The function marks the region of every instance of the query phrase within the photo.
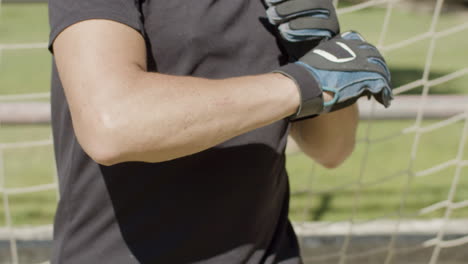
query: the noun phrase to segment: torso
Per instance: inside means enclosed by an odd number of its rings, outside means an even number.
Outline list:
[[[56,262],[71,263],[128,263],[233,263],[300,263],[297,242],[287,219],[289,193],[284,153],[289,125],[285,119],[237,137],[205,151],[168,162],[150,164],[133,162],[107,167],[97,165],[81,149],[73,132],[69,111],[55,67],[52,87],[53,124],[56,153],[62,196],[55,225],[56,233],[55,255]],[[162,1],[146,0],[141,3],[142,18],[148,49],[149,70],[174,75],[188,75],[209,78],[223,78],[269,72],[278,67],[281,54],[274,37],[260,22],[266,11],[260,0],[206,0],[192,1],[180,0]]]

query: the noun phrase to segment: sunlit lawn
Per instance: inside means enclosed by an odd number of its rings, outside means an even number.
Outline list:
[[[51,57],[46,49],[34,49],[30,50],[3,50],[0,60],[0,95],[7,94],[45,92],[49,91],[50,67]],[[43,3],[30,4],[12,3],[3,3],[0,18],[0,44],[47,42],[49,27],[47,17],[47,6]],[[422,78],[429,45],[428,39],[414,43],[406,47],[385,53],[386,59],[392,70],[393,82],[396,87]],[[468,52],[459,52],[462,47],[468,47],[468,30],[437,39],[430,77],[431,79],[439,77],[460,69],[468,67]],[[432,19],[432,13],[407,11],[395,8],[392,13],[390,25],[383,42],[384,47],[423,33],[429,30]],[[385,15],[385,8],[369,8],[360,11],[341,15],[340,20],[342,31],[353,29],[359,31],[373,44],[378,44]],[[465,85],[468,81],[468,77],[463,77],[435,87],[431,89],[431,93],[464,93],[468,90]],[[436,31],[441,31],[462,23],[467,22],[468,14],[442,13]],[[421,91],[417,89],[411,93],[418,93]]]
[[[290,209],[292,220],[347,220],[352,216],[353,208],[357,208],[355,218],[359,220],[384,217],[392,218],[399,209],[403,198],[406,197],[404,208],[401,212],[404,217],[412,218],[441,216],[443,209],[436,214],[417,216],[418,210],[446,199],[455,173],[455,166],[423,177],[408,178],[406,171],[419,172],[455,158],[459,147],[463,124],[457,123],[422,135],[417,148],[416,158],[411,165],[410,155],[414,142],[414,133],[400,135],[401,130],[412,125],[411,121],[374,121],[368,136],[372,143],[368,146],[360,142],[351,158],[340,168],[333,170],[327,170],[315,165],[302,154],[288,155],[287,164],[293,194]],[[54,182],[54,160],[51,146],[7,150],[3,152],[4,170],[7,188],[18,188]],[[43,192],[13,195],[9,199],[14,225],[30,225],[51,223],[56,204],[56,190]],[[1,126],[0,131],[0,143],[48,139],[50,135],[49,126]],[[462,172],[455,201],[468,200],[468,167]],[[365,138],[368,124],[362,120],[359,131],[359,139]],[[467,208],[455,210],[454,217],[468,217]],[[4,207],[0,205],[0,225],[4,224]],[[396,136],[389,140],[373,141],[391,135]],[[464,158],[468,160],[468,146]],[[434,123],[427,121],[424,126]]]

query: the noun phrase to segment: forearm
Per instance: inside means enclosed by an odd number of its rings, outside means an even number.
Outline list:
[[[318,117],[293,123],[291,133],[303,152],[324,166],[330,168],[336,167],[344,161],[352,152],[354,148],[357,126],[358,126],[359,114],[357,103],[341,110],[318,116]]]
[[[114,98],[108,98],[107,102],[116,102],[111,104],[107,104],[102,113],[105,134],[109,135],[102,147],[111,148],[111,152],[105,155],[101,163],[112,164],[128,161],[158,162],[177,158],[198,152],[218,144],[231,138],[249,131],[273,123],[296,112],[299,102],[299,95],[293,82],[288,78],[280,74],[268,74],[218,80],[212,80],[190,77],[178,77],[146,72],[142,72],[133,76],[133,80],[125,82],[132,84],[134,92],[128,93],[128,89],[123,86],[120,92],[118,86],[112,89],[118,89],[113,92]]]

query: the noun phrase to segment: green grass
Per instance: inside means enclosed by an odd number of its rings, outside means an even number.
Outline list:
[[[47,4],[43,3],[2,3],[0,18],[0,43],[6,43],[10,44],[15,43],[44,42],[47,42],[49,32]]]
[[[391,218],[399,210],[404,192],[408,193],[404,208],[401,212],[405,217],[418,218],[417,214],[418,210],[434,203],[447,199],[449,188],[455,173],[454,167],[423,177],[409,177],[407,171],[416,172],[425,170],[456,157],[464,124],[458,123],[422,135],[415,160],[410,165],[410,155],[414,140],[414,134],[403,135],[398,132],[413,124],[407,121],[387,121],[372,123],[369,137],[371,140],[396,135],[393,139],[373,143],[368,147],[364,144],[358,144],[354,153],[340,168],[333,170],[327,170],[313,164],[302,154],[288,157],[287,166],[290,175],[292,189],[297,191],[304,190],[310,190],[314,193],[301,193],[292,198],[290,214],[294,220],[319,220],[328,221],[349,219],[356,207],[355,220],[365,220],[387,216]],[[455,201],[468,200],[468,168],[464,168],[461,179],[458,185],[458,191],[455,196]],[[455,211],[454,217],[468,217],[468,210],[463,209]],[[359,138],[364,138],[366,123],[360,123]],[[445,211],[441,210],[436,213],[424,216],[421,218],[441,217]],[[326,192],[340,186],[347,186],[338,191]],[[385,181],[381,179],[392,175],[397,175]],[[468,146],[465,150],[465,158],[468,157]],[[430,125],[426,121],[423,126]],[[367,162],[362,162],[366,158]]]
[[[351,157],[340,168],[333,170],[326,170],[314,164],[302,154],[288,155],[287,166],[290,177],[292,192],[297,194],[292,196],[290,214],[293,220],[314,220],[327,221],[346,220],[350,218],[354,207],[357,207],[355,219],[361,220],[384,217],[392,218],[392,214],[398,210],[404,191],[408,193],[403,215],[412,218],[419,218],[416,214],[419,209],[446,199],[454,173],[453,167],[425,177],[412,179],[407,190],[408,174],[403,174],[390,180],[371,185],[371,182],[409,169],[410,153],[414,140],[414,134],[400,135],[401,130],[412,125],[409,121],[377,121],[372,123],[369,138],[373,140],[394,135],[393,139],[372,143],[367,153],[367,162],[362,163],[367,147],[361,142]],[[54,182],[54,163],[52,146],[9,150],[4,151],[5,186],[11,188],[17,188]],[[459,146],[463,123],[457,123],[425,134],[421,137],[416,159],[411,170],[417,172],[455,158]],[[51,223],[56,205],[56,190],[43,192],[9,196],[9,201],[14,225],[34,225]],[[0,143],[47,139],[50,135],[50,126],[1,126],[0,131]],[[464,168],[455,201],[468,200],[468,168]],[[468,209],[457,209],[453,217],[468,217]],[[364,138],[367,126],[366,121],[360,124],[358,138]],[[4,224],[4,209],[3,204],[0,208],[0,226]],[[443,209],[434,214],[423,216],[421,218],[441,217]],[[343,185],[347,187],[330,193],[326,191]],[[355,184],[360,178],[363,188]],[[463,158],[468,160],[468,147]],[[304,190],[311,191],[316,193],[299,193]],[[423,123],[425,127],[435,121]]]
[[[46,50],[21,50],[19,51],[4,51],[0,63],[0,95],[9,94],[39,92],[45,92],[49,91],[50,67],[51,57]],[[46,4],[36,4],[4,3],[0,15],[0,43],[16,43],[47,42],[49,29]],[[425,40],[385,54],[392,71],[394,86],[399,86],[421,78],[422,76],[428,50],[429,41]],[[430,78],[436,78],[457,70],[468,67],[468,52],[461,52],[462,48],[468,46],[468,34],[467,30],[438,40],[432,65]],[[384,42],[385,46],[425,32],[429,29],[432,17],[430,13],[416,12],[411,12],[395,8],[392,14],[390,26]],[[385,10],[381,8],[369,8],[360,11],[342,15],[340,19],[343,32],[350,29],[358,30],[372,43],[377,43],[385,14]],[[431,93],[438,94],[467,94],[468,76],[431,88]],[[466,22],[468,17],[465,13],[461,14],[453,13],[444,13],[440,18],[437,28],[438,31]],[[415,89],[409,93],[419,94],[421,89]]]
[[[50,88],[51,56],[46,49],[34,49],[32,50],[7,50],[2,52],[0,59],[0,95],[44,92],[48,92]],[[47,11],[47,4],[41,3],[30,3],[26,4],[10,3],[3,3],[0,13],[0,44],[28,43],[47,42],[48,40],[49,29]]]
[[[52,146],[41,146],[39,147],[33,147],[14,149],[7,149],[2,152],[3,160],[3,172],[5,176],[5,188],[19,188],[52,183],[55,181],[55,167]],[[25,225],[30,225],[51,224],[55,210],[55,206],[57,199],[56,194],[56,190],[32,193],[11,195],[8,200],[10,207],[14,225],[20,226]],[[42,140],[50,138],[50,126],[46,125],[8,126],[0,126],[0,143],[11,143],[27,141]],[[0,196],[0,226],[5,224],[5,219],[3,202],[3,197]]]

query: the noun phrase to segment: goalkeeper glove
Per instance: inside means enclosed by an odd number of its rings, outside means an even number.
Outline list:
[[[339,24],[335,9],[331,0],[264,0],[268,7],[266,12],[269,22],[278,28],[282,45],[289,56],[291,61],[297,60],[318,44],[320,40],[330,38],[339,33]]]
[[[339,24],[334,6],[330,0],[264,0],[269,7],[267,10],[267,14],[270,24],[277,25],[281,35],[284,39],[291,42],[295,42],[314,39],[330,38],[339,33]]]
[[[374,96],[377,101],[387,108],[393,98],[390,80],[390,72],[384,59],[376,48],[367,42],[356,32],[346,32],[327,41],[322,41],[318,46],[307,53],[296,62],[281,67],[276,72],[282,73],[295,81],[301,93],[301,104],[296,114],[290,117],[291,122],[338,110],[354,103],[360,96]],[[323,102],[322,91],[328,91],[334,93],[334,99],[328,102]]]

